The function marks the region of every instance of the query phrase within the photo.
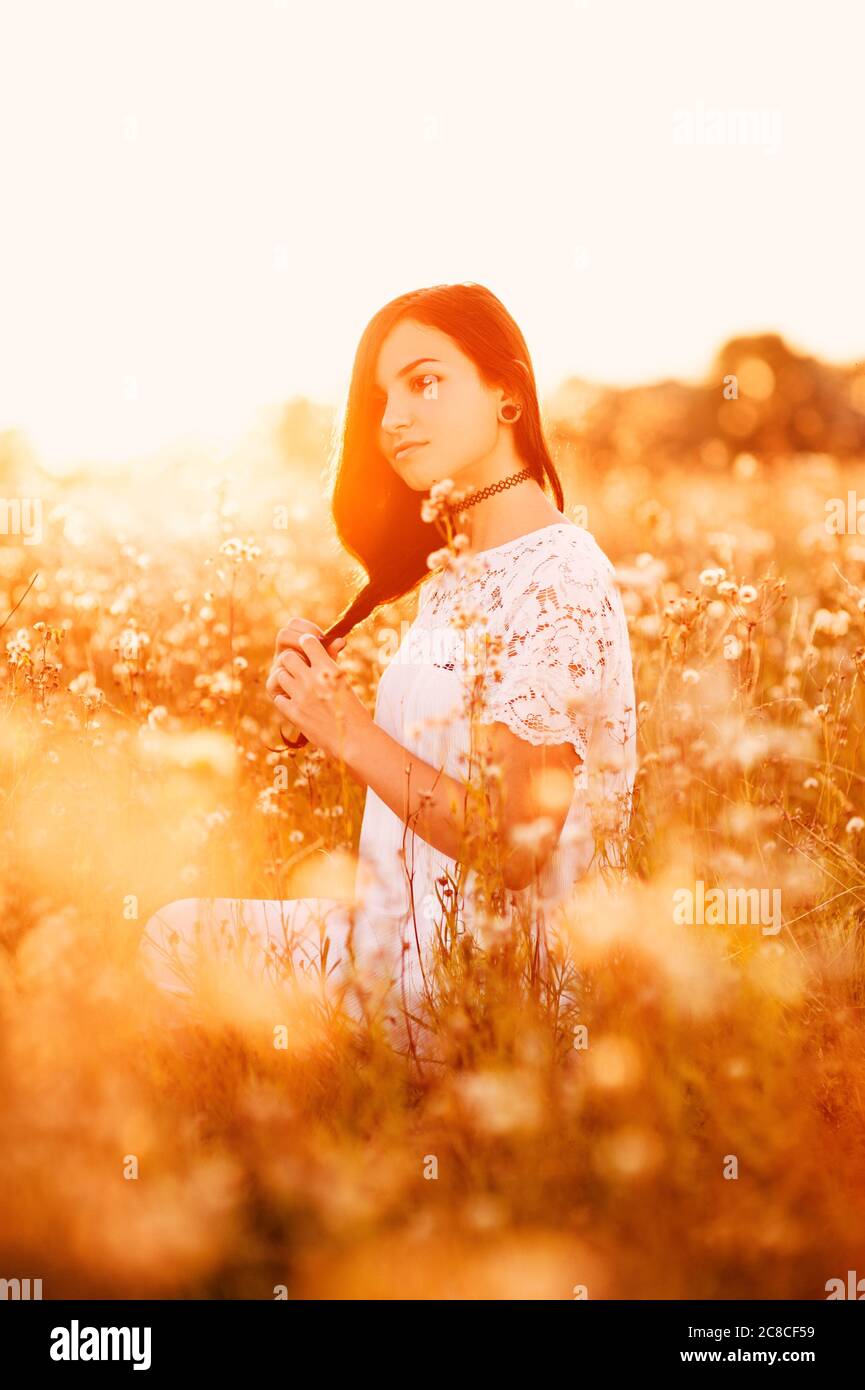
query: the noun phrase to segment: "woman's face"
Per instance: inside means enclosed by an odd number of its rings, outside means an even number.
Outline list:
[[[378,414],[380,447],[394,470],[413,491],[427,491],[442,478],[454,478],[460,490],[473,483],[485,459],[495,448],[500,424],[497,412],[506,395],[502,390],[486,387],[473,363],[443,331],[406,319],[396,324],[382,344],[378,359],[373,401]],[[402,442],[419,445],[402,454],[396,453]]]

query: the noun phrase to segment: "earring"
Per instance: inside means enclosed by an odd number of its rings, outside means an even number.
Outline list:
[[[521,407],[515,404],[506,404],[502,409],[501,418],[507,422],[512,423],[517,419],[518,419],[521,412]],[[505,410],[510,410],[514,412],[513,414],[505,416]]]

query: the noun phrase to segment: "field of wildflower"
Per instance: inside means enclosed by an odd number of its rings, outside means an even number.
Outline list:
[[[360,577],[333,534],[323,479],[325,430],[283,438],[278,449],[254,439],[228,462],[186,457],[102,478],[38,476],[5,442],[6,491],[41,497],[43,524],[37,544],[7,533],[0,544],[2,687],[0,849],[0,1106],[3,1123],[2,1274],[43,1279],[44,1298],[825,1299],[828,1281],[865,1269],[865,695],[865,535],[827,525],[827,501],[865,493],[865,460],[811,447],[759,448],[732,428],[695,448],[643,456],[639,415],[593,451],[576,417],[549,424],[569,514],[581,517],[616,564],[632,637],[640,750],[626,886],[610,897],[577,888],[569,914],[569,944],[584,984],[575,1008],[538,989],[516,953],[459,953],[438,1022],[446,1065],[414,1067],[373,1031],[365,1038],[287,977],[275,997],[239,983],[213,991],[198,1025],[169,1030],[135,963],[141,927],[161,903],[195,895],[282,898],[351,891],[364,792],[313,747],[279,752],[276,715],[264,692],[276,631],[293,615],[329,624]],[[338,662],[371,708],[382,667],[382,633],[414,617],[413,598],[381,609],[351,634]],[[774,915],[711,910],[731,892],[762,892]],[[287,1024],[285,1046],[274,1046],[274,1017]]]

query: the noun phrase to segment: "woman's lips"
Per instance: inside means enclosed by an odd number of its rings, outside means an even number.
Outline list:
[[[395,454],[395,461],[400,461],[411,454],[418,449],[425,446],[425,442],[420,442],[415,444],[405,446],[397,450]]]

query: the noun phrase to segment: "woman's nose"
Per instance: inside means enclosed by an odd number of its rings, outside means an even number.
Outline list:
[[[381,420],[381,427],[388,437],[392,446],[396,443],[396,431],[410,424],[409,416],[397,405],[389,404],[385,408]]]

